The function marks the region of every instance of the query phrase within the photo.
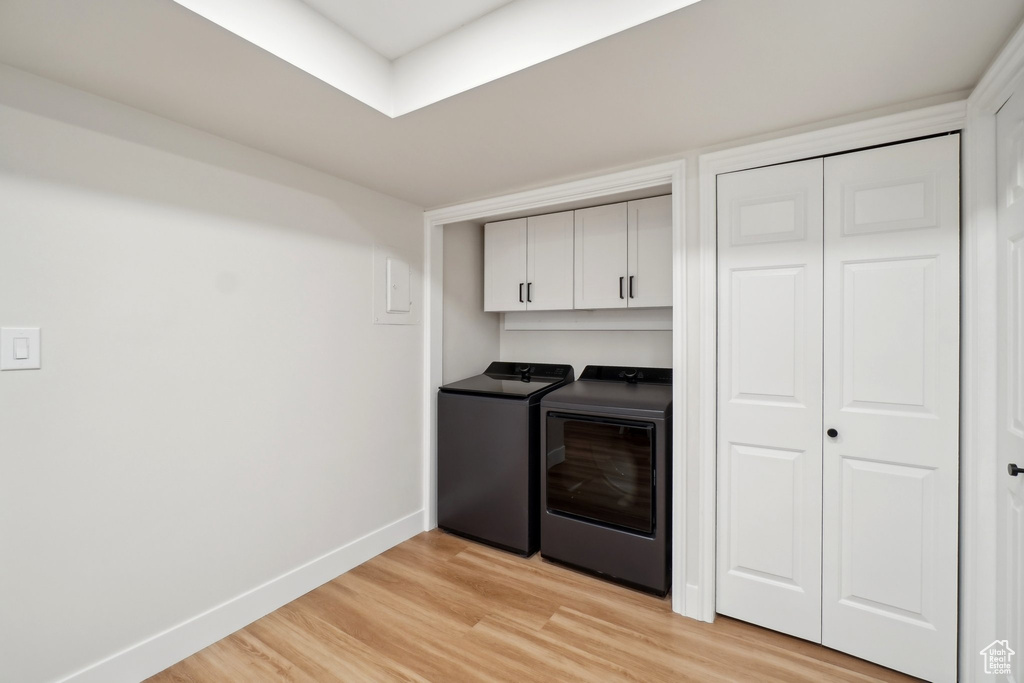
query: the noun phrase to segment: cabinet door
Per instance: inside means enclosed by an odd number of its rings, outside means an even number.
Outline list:
[[[484,267],[485,274],[484,297],[484,311],[509,311],[526,310],[527,254],[527,218],[485,224],[485,244]]]
[[[813,641],[820,641],[821,626],[822,248],[822,159],[718,175],[718,417],[717,612]]]
[[[824,439],[822,644],[931,681],[955,681],[957,654],[957,584],[959,367],[959,135],[954,135],[831,157],[825,160],[824,325],[824,427],[837,433]]]
[[[577,309],[623,308],[627,306],[626,291],[627,267],[627,203],[620,203],[575,211],[575,269],[574,304]]]
[[[573,308],[574,224],[574,215],[571,211],[528,218],[527,296],[527,310],[569,310]]]
[[[628,202],[627,208],[628,218],[628,262],[627,301],[629,307],[663,307],[672,305],[672,268],[673,262],[672,239],[672,206],[671,195]]]

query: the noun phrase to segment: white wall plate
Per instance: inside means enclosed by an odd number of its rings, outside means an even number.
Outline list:
[[[373,245],[373,323],[378,324],[390,324],[407,325],[420,323],[422,306],[421,295],[421,270],[409,256],[392,247],[381,245]]]
[[[41,369],[40,328],[0,328],[0,370],[18,370]]]

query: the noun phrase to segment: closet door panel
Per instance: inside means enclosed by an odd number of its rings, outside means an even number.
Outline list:
[[[820,159],[718,176],[719,336],[717,612],[810,640],[820,640],[821,470],[822,163]]]
[[[842,410],[894,414],[911,413],[934,416],[937,367],[936,341],[936,257],[926,257],[876,261],[864,261],[843,264],[841,274],[842,346],[845,352],[841,353]]]
[[[823,530],[822,643],[828,646],[933,681],[955,680],[956,667],[959,371],[959,135],[954,135],[831,157],[825,160],[824,322],[824,427],[839,433],[823,440]]]
[[[733,270],[730,283],[730,391],[733,404],[781,405],[802,406],[806,396],[804,367],[797,361],[807,353],[806,266],[744,269]]]

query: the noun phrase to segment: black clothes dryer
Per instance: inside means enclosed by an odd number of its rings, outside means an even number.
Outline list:
[[[547,394],[541,401],[541,419],[544,425],[541,447],[545,462],[541,480],[541,556],[660,596],[670,589],[671,530],[671,435],[672,369],[601,366],[587,366],[577,382]]]
[[[570,365],[492,362],[483,374],[442,386],[438,393],[437,458],[437,502],[438,526],[447,531],[525,556],[533,555],[539,544],[540,404],[542,396],[573,381],[575,373]]]

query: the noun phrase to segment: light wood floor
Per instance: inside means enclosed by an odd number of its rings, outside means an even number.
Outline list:
[[[158,683],[230,681],[551,681],[909,681],[913,679],[820,646],[722,617],[710,625],[673,615],[668,599],[659,599],[556,566],[535,556],[527,560],[435,531],[423,533],[313,591],[150,679]]]

